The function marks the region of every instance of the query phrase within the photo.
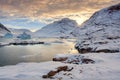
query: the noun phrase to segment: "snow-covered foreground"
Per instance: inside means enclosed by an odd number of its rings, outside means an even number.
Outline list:
[[[78,64],[71,64],[58,62],[48,61],[50,62],[34,63],[21,63],[16,65],[10,66],[0,67],[0,80],[50,80],[50,78],[44,79],[41,77],[46,74],[50,71],[52,70],[56,70],[57,67],[62,66],[66,66],[66,65],[71,68],[72,67],[74,68],[70,71],[62,71],[58,73],[54,76],[53,77],[54,79],[51,80],[54,80],[120,80],[120,53],[106,53],[108,54],[102,53],[90,53],[88,54],[82,54],[82,56],[88,57],[88,58],[93,60],[96,62],[93,64],[82,64],[76,65]],[[75,55],[72,55],[70,55],[71,57]],[[80,55],[78,54],[74,54],[76,55]],[[61,55],[60,56],[61,58]]]

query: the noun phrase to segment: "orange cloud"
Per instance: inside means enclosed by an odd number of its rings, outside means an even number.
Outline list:
[[[0,18],[19,18],[23,17],[30,18],[32,20],[37,20],[45,22],[49,22],[66,17],[68,17],[72,19],[77,20],[78,23],[80,24],[85,20],[89,18],[95,11],[107,6],[118,3],[120,2],[120,0],[0,0]]]

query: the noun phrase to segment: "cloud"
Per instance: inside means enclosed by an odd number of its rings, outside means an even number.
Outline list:
[[[7,19],[24,18],[28,18],[34,21],[34,20],[38,20],[45,23],[49,23],[55,20],[62,19],[60,18],[68,17],[73,19],[77,19],[78,22],[81,23],[93,14],[95,11],[107,6],[118,3],[120,2],[120,0],[0,0],[0,19]],[[81,19],[78,19],[79,18]],[[83,21],[80,21],[81,20]]]

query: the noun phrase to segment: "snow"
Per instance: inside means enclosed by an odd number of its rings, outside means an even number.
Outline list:
[[[70,34],[72,31],[73,30],[78,26],[76,22],[73,20],[66,18],[61,19],[63,20],[52,22],[54,23],[49,24],[46,26],[35,32],[34,35],[36,37],[64,37],[62,38],[66,37],[64,38],[71,37],[74,35]]]
[[[87,54],[81,54],[82,57],[83,56],[84,56],[94,60],[96,62],[93,64],[83,64],[75,65],[77,64],[72,64],[57,62],[50,61],[46,62],[36,63],[21,63],[16,65],[12,65],[8,66],[0,67],[0,80],[32,80],[60,80],[58,79],[62,78],[62,80],[119,80],[120,78],[120,57],[119,55],[120,53],[108,53],[110,54],[102,53],[89,53]],[[66,66],[71,67],[75,68],[73,70],[68,72],[66,71],[62,71],[58,73],[54,76],[53,75],[54,79],[43,79],[42,76],[43,75],[47,74],[49,71],[54,70],[58,67],[60,66],[63,66],[68,65]],[[80,54],[67,54],[67,55],[60,54],[55,56],[58,56],[56,57],[67,56],[71,56],[71,58],[76,58],[74,57],[75,55],[79,56]]]
[[[21,29],[9,28],[9,29],[15,36],[19,36],[18,35],[23,33],[26,32],[27,34],[31,34],[33,33],[29,30],[27,29]]]
[[[110,8],[113,7],[111,8],[117,7],[120,7],[120,4],[116,4],[118,5],[111,6],[107,8],[105,8],[101,10],[94,13],[90,18],[91,19],[89,19],[80,26],[82,27],[76,30],[74,30],[78,32],[78,38],[79,36],[76,46],[76,48],[79,50],[83,48],[90,48],[88,47],[92,48],[92,51],[95,52],[99,50],[108,49],[106,50],[111,50],[120,51],[120,34],[119,36],[120,32],[120,9],[118,8],[118,10],[112,10],[110,13]]]

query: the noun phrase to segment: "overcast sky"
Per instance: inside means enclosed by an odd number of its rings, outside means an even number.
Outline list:
[[[75,20],[80,24],[87,19],[96,11],[108,6],[113,5],[119,3],[120,3],[120,0],[0,0],[0,23],[2,23],[8,27],[19,28],[25,28],[29,29],[33,31],[39,29],[44,26],[54,21],[59,20],[62,18],[66,18],[67,17],[71,19]]]

